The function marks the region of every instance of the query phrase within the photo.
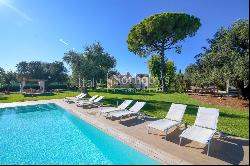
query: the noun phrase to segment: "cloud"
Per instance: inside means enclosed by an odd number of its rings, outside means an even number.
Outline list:
[[[28,21],[32,21],[32,19],[22,11],[18,9],[9,3],[5,0],[0,0],[0,3],[7,7],[13,11],[24,19]]]
[[[68,46],[69,44],[66,42],[61,38],[60,37],[59,41],[64,44]]]

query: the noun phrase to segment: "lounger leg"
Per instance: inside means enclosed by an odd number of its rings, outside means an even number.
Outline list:
[[[180,137],[179,147],[180,146],[181,146],[182,137]]]
[[[105,119],[111,119],[110,114],[108,112],[105,117],[107,118]]]
[[[208,143],[207,155],[209,155],[210,145],[210,140]]]
[[[166,133],[165,138],[166,141],[167,139],[167,134],[168,130],[166,130],[165,133]]]
[[[150,127],[148,127],[148,134],[150,134]]]

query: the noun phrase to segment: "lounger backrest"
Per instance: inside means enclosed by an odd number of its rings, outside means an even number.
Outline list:
[[[136,113],[140,111],[142,107],[147,103],[145,102],[138,102],[138,101],[128,110],[135,113]]]
[[[81,99],[85,97],[86,95],[87,94],[82,94],[77,98]]]
[[[173,102],[167,114],[166,118],[172,120],[176,121],[181,122],[183,118],[185,110],[186,110],[187,105],[179,104],[175,104]]]
[[[121,109],[126,109],[132,102],[134,100],[126,100],[121,104],[116,108],[123,110]]]
[[[207,128],[216,130],[217,126],[218,119],[219,115],[219,110],[214,108],[211,108],[199,107],[197,115],[195,122],[195,125],[198,126]]]
[[[80,93],[80,94],[74,97],[78,98],[80,97],[85,93]]]
[[[88,100],[91,101],[95,100],[98,96],[99,95],[95,95],[93,96]]]
[[[94,100],[94,102],[98,102],[104,98],[104,96],[100,96]]]

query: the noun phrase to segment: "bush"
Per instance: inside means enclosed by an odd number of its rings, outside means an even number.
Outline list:
[[[50,84],[46,87],[46,90],[61,89],[68,89],[68,86],[64,84]]]
[[[10,86],[5,85],[1,85],[0,88],[0,92],[3,91],[8,91],[15,92],[20,91],[20,85],[16,85],[18,84],[14,85],[10,85]]]
[[[65,84],[62,84],[53,83],[49,84],[45,84],[46,86],[45,90],[61,89],[65,89],[76,90],[79,88],[75,87],[69,87]],[[15,84],[8,86],[5,84],[1,84],[0,87],[0,92],[2,91],[6,91],[15,92],[20,91],[20,86],[19,84]],[[35,84],[26,84],[26,86],[22,89],[40,89],[39,85]]]

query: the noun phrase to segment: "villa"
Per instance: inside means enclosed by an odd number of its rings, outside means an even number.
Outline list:
[[[112,77],[108,79],[108,88],[133,88],[142,89],[151,87],[150,84],[150,78],[148,74],[136,74],[136,76],[134,77],[131,76],[129,72],[127,74],[121,75],[116,75],[110,76]]]

